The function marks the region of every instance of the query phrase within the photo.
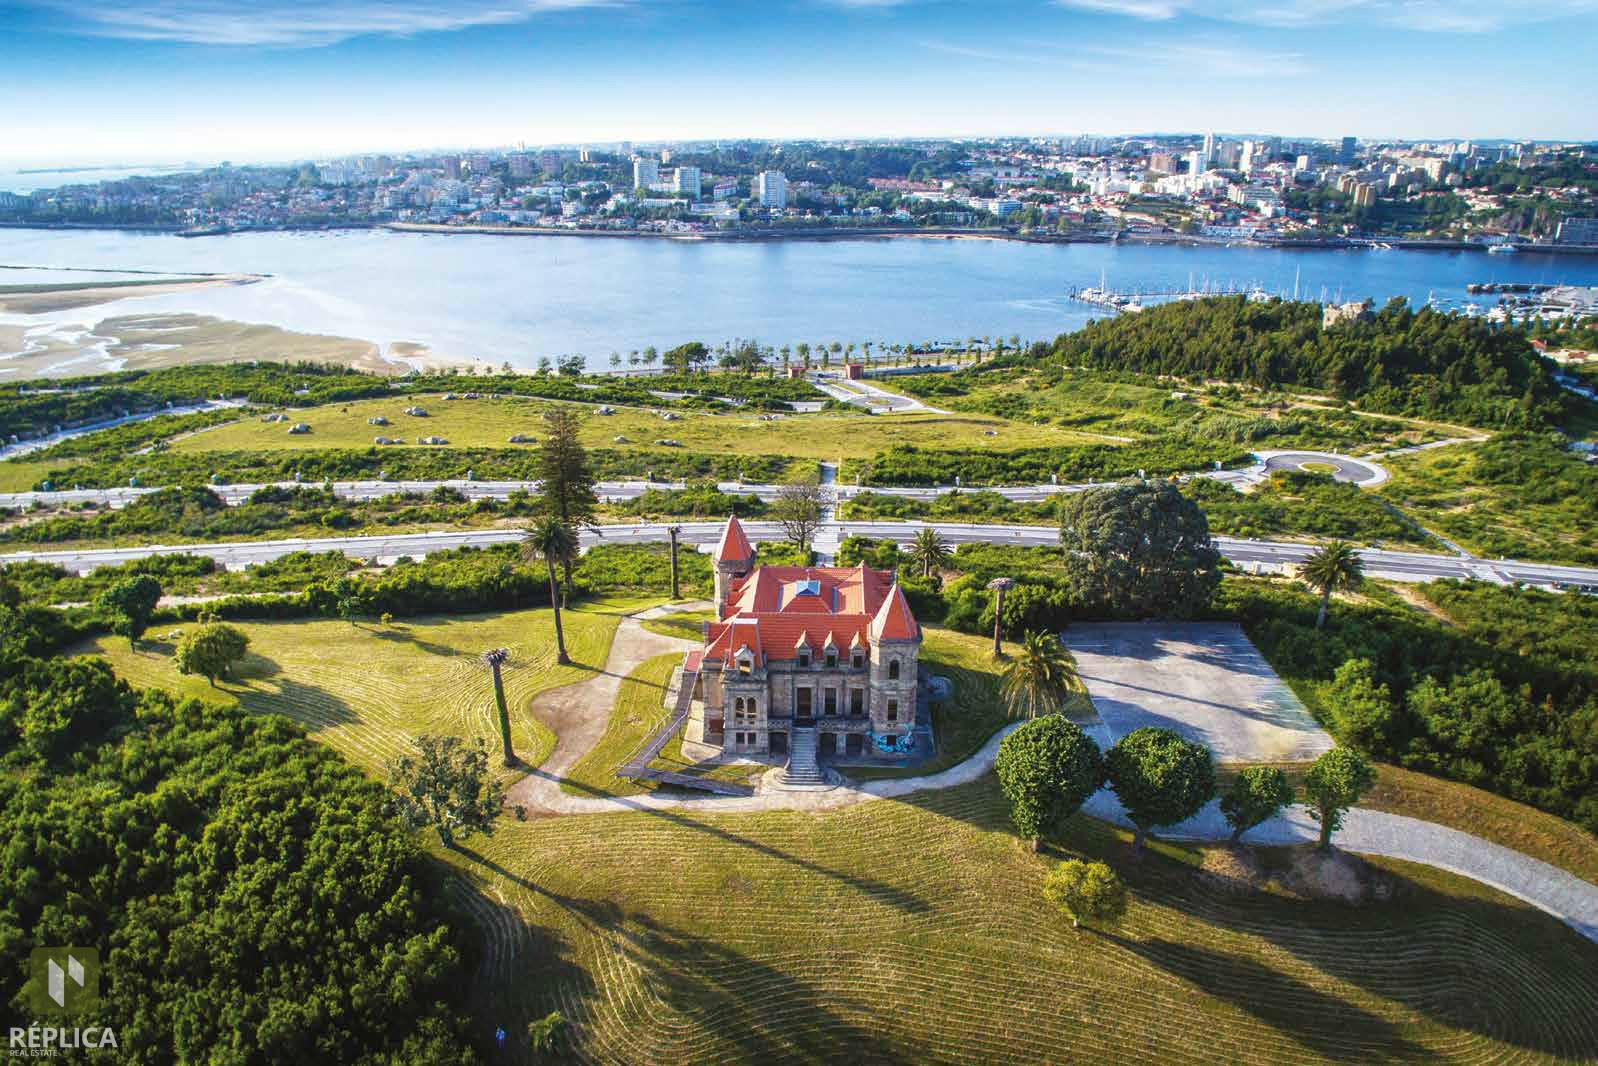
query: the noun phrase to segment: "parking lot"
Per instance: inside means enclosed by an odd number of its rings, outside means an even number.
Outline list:
[[[1335,744],[1290,689],[1282,682],[1238,626],[1230,623],[1114,623],[1074,625],[1063,635],[1105,728],[1094,731],[1101,742],[1115,740],[1142,726],[1164,727],[1209,746],[1219,763],[1286,763],[1310,761]]]

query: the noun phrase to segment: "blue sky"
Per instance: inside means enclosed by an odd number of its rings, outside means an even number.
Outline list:
[[[0,0],[0,160],[37,162],[285,159],[364,150],[678,138],[1016,134],[1205,130],[1332,136],[1598,138],[1598,0],[766,0],[255,0]]]

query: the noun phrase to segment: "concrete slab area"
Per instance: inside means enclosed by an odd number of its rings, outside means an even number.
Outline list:
[[[1111,742],[1142,726],[1164,727],[1210,747],[1218,763],[1286,763],[1311,761],[1336,743],[1272,669],[1236,623],[1112,623],[1074,625],[1063,635]]]

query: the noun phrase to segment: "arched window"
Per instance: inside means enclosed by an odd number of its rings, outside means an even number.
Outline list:
[[[900,665],[897,659],[889,660],[888,667],[888,679],[893,680],[899,679],[900,675]]]
[[[744,698],[740,697],[735,699],[735,716],[742,716],[744,712],[744,707],[745,703]]]

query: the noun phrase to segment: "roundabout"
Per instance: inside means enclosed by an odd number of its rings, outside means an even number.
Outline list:
[[[1331,475],[1337,481],[1355,484],[1362,488],[1376,487],[1390,479],[1385,468],[1374,462],[1334,453],[1302,451],[1271,451],[1255,453],[1265,475],[1281,471],[1292,471]]]

